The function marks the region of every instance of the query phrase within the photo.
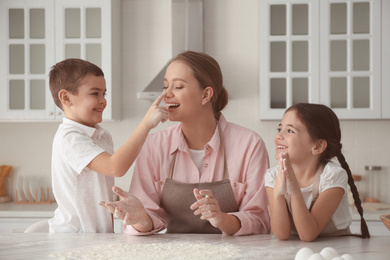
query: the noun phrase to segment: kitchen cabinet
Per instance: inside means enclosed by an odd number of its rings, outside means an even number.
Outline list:
[[[325,104],[333,109],[340,119],[379,119],[390,118],[390,107],[387,102],[390,98],[388,69],[390,55],[389,46],[389,23],[390,5],[388,1],[372,0],[355,1],[351,0],[332,1],[328,0],[298,1],[290,0],[276,1],[268,0],[259,2],[260,8],[260,118],[266,120],[280,120],[287,107],[300,102],[319,103]]]
[[[28,227],[37,222],[41,220],[53,218],[54,212],[57,207],[57,203],[47,204],[15,204],[12,202],[0,204],[0,233],[23,233]],[[122,233],[122,229],[123,223],[121,219],[114,218],[114,233]]]
[[[79,58],[87,60],[101,67],[104,72],[107,86],[107,106],[103,115],[104,119],[120,119],[120,78],[118,74],[120,70],[120,0],[87,0],[83,1],[71,0],[57,0],[53,1],[39,0],[32,1],[18,0],[1,0],[0,5],[0,55],[3,59],[0,65],[0,120],[37,120],[41,121],[58,120],[64,116],[62,110],[55,106],[50,92],[48,76],[51,66],[64,59],[71,58]]]
[[[54,216],[54,212],[57,207],[57,203],[47,204],[15,204],[12,202],[0,204],[0,233],[21,233],[31,225],[41,220],[46,219],[52,218]]]
[[[41,220],[44,220],[45,218],[34,217],[22,218],[18,217],[20,218],[0,218],[0,233],[23,233],[28,227],[37,222]]]
[[[367,225],[368,225],[369,231],[371,236],[388,236],[390,235],[390,231],[384,226],[383,222],[379,219],[380,220],[370,220],[366,221]],[[357,234],[361,234],[360,224],[360,220],[354,220],[351,225],[350,228],[352,233]]]

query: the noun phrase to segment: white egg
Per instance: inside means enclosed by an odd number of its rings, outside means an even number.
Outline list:
[[[354,258],[349,254],[344,254],[340,257],[344,260],[354,260]]]
[[[338,256],[331,259],[332,260],[344,260],[342,257]]]
[[[301,248],[296,254],[295,259],[296,260],[308,260],[311,255],[313,254],[313,252],[310,248],[306,247]]]
[[[315,253],[311,255],[308,259],[309,260],[325,260],[325,259],[322,255],[318,253]]]
[[[324,259],[329,260],[331,260],[336,257],[340,255],[338,253],[334,248],[330,247],[326,247],[322,249],[320,253],[324,258]]]

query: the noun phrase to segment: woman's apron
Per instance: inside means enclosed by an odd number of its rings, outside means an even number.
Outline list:
[[[207,189],[212,191],[214,198],[218,201],[221,211],[226,213],[231,212],[235,212],[238,210],[238,206],[234,196],[229,177],[226,161],[222,132],[218,124],[220,139],[220,148],[223,156],[224,164],[224,171],[223,180],[214,182],[198,183],[182,183],[172,180],[174,166],[176,157],[176,151],[174,152],[170,167],[169,173],[164,185],[161,198],[161,205],[168,214],[169,218],[167,229],[167,233],[222,233],[219,229],[214,227],[206,220],[201,220],[199,214],[198,216],[194,215],[194,211],[189,208],[196,200],[192,190],[195,188],[200,189]]]
[[[338,236],[349,235],[351,234],[350,229],[349,227],[348,227],[344,229],[338,230],[332,219],[330,219],[330,220],[325,227],[321,232],[319,235],[322,236]],[[312,200],[311,204],[309,208],[309,212],[311,212],[313,206],[317,199],[319,195],[319,188],[320,178],[322,171],[321,167],[316,173],[316,174],[313,181],[312,190]],[[288,207],[288,211],[291,225],[291,229],[292,233],[297,234],[297,232],[292,216],[291,202],[291,198],[289,195],[285,195],[286,203]]]

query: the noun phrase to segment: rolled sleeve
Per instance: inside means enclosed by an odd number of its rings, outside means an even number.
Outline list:
[[[149,232],[141,232],[135,229],[133,226],[129,225],[124,225],[123,228],[123,233],[125,233],[131,235],[151,235],[156,233],[166,228],[166,222],[165,222],[158,216],[154,213],[148,210],[147,211],[147,212],[151,219],[153,223],[153,230],[152,230]]]
[[[160,159],[160,155],[164,152],[159,153],[154,151],[159,146],[155,146],[155,142],[148,137],[137,159],[129,192],[141,200],[145,208],[153,223],[153,229],[149,232],[140,232],[131,226],[124,225],[123,232],[128,234],[137,235],[148,235],[156,233],[166,228],[167,226],[168,216],[164,209],[160,207],[160,201],[162,189],[162,178],[159,173],[162,170],[158,167]]]
[[[241,222],[241,228],[234,234],[237,236],[241,235],[260,234],[268,234],[270,231],[270,220],[267,206],[267,202],[264,181],[265,172],[269,167],[269,160],[267,151],[263,142],[258,136],[257,138],[256,145],[252,147],[249,145],[246,150],[248,154],[244,157],[243,162],[242,169],[247,169],[244,171],[237,171],[238,176],[237,177],[242,180],[244,179],[246,184],[244,193],[239,193],[239,191],[233,183],[233,191],[238,201],[241,201],[238,212],[232,213],[231,214],[236,216]],[[253,144],[253,142],[249,142],[248,144]]]

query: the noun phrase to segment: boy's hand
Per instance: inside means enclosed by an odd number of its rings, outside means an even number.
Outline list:
[[[165,122],[168,118],[168,112],[166,107],[160,106],[159,105],[163,98],[165,97],[166,93],[162,93],[153,103],[146,114],[144,118],[144,121],[148,129],[152,129],[158,125],[160,121]]]

